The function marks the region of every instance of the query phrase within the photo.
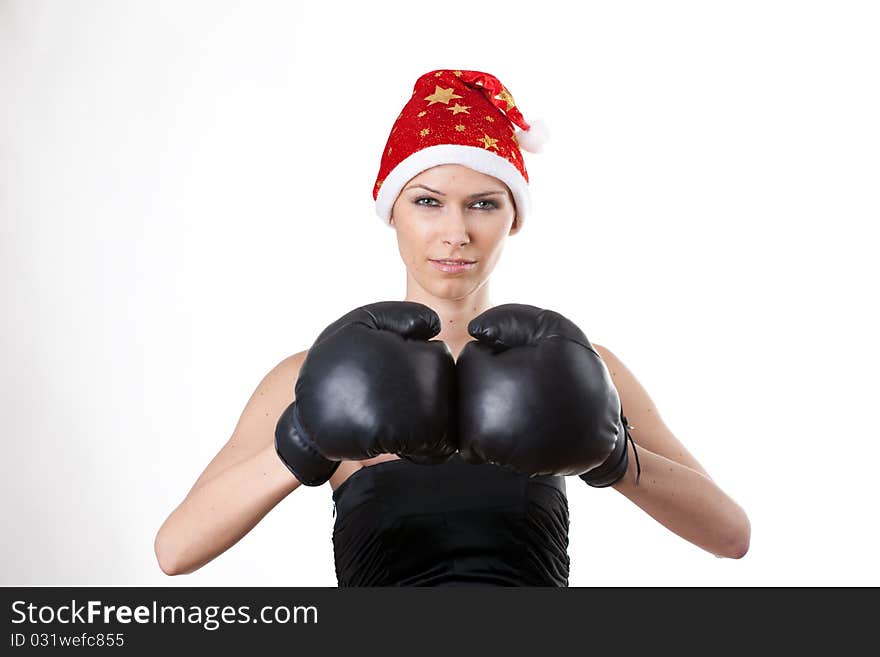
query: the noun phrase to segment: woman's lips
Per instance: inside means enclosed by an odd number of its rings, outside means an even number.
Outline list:
[[[477,262],[445,260],[432,260],[434,259],[428,261],[438,270],[448,273],[459,273],[471,270],[476,266]]]

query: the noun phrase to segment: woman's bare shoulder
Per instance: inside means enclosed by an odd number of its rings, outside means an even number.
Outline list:
[[[261,413],[269,409],[264,408],[265,404],[271,405],[278,415],[285,409],[280,406],[286,407],[294,398],[294,387],[298,378],[300,370],[308,352],[304,350],[293,354],[284,358],[274,366],[262,379],[253,392],[245,411],[245,415],[255,410]]]
[[[612,351],[606,347],[592,343],[606,365],[619,394],[622,406],[632,430],[632,437],[635,442],[656,453],[693,469],[709,477],[705,469],[673,433],[666,424],[652,397],[629,367]]]
[[[295,398],[295,385],[307,351],[301,351],[286,357],[273,366],[254,389],[231,435],[197,480],[194,488],[224,469],[253,455],[273,442],[275,426],[280,416],[286,408]]]
[[[293,373],[297,375],[307,355],[309,350],[308,349],[294,353],[280,361],[276,368],[282,371],[282,373]]]
[[[308,353],[308,349],[294,353],[284,358],[273,367],[263,378],[254,391],[242,417],[253,415],[262,416],[266,415],[273,416],[276,421],[285,408],[295,399],[295,387],[302,366]]]

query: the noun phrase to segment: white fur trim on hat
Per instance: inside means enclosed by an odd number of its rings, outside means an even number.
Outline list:
[[[503,157],[481,147],[452,144],[442,144],[424,148],[413,153],[398,164],[383,181],[378,193],[375,206],[377,215],[390,227],[391,210],[403,187],[413,178],[427,169],[444,164],[460,164],[485,174],[498,178],[510,188],[516,206],[518,226],[521,226],[531,209],[531,201],[528,185],[522,175],[513,164]]]

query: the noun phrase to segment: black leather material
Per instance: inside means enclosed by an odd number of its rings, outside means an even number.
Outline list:
[[[294,476],[303,484],[309,486],[317,486],[327,482],[339,466],[340,461],[333,461],[328,459],[321,454],[317,447],[302,428],[298,419],[296,402],[295,401],[286,408],[276,425],[275,436],[275,443],[276,453]]]
[[[467,329],[477,340],[466,344],[457,361],[459,393],[459,438],[462,458],[471,463],[493,463],[523,474],[581,475],[601,466],[611,457],[618,464],[615,448],[619,448],[623,434],[620,399],[606,366],[583,332],[573,322],[556,312],[522,304],[506,304],[491,308],[471,321]]]
[[[319,485],[327,480],[329,468],[315,457],[335,462],[345,459],[360,460],[386,453],[399,454],[417,462],[435,463],[447,460],[457,449],[455,361],[447,345],[442,341],[430,340],[441,331],[440,319],[432,309],[420,303],[385,301],[357,308],[335,321],[322,332],[308,352],[295,385],[295,412],[283,414],[276,429],[276,445],[279,455],[293,472],[303,471],[309,485]]]

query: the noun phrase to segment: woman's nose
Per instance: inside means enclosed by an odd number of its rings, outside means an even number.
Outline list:
[[[465,243],[469,241],[467,227],[465,219],[464,212],[460,209],[450,206],[447,212],[443,213],[441,229],[441,233],[445,242],[456,244]]]

